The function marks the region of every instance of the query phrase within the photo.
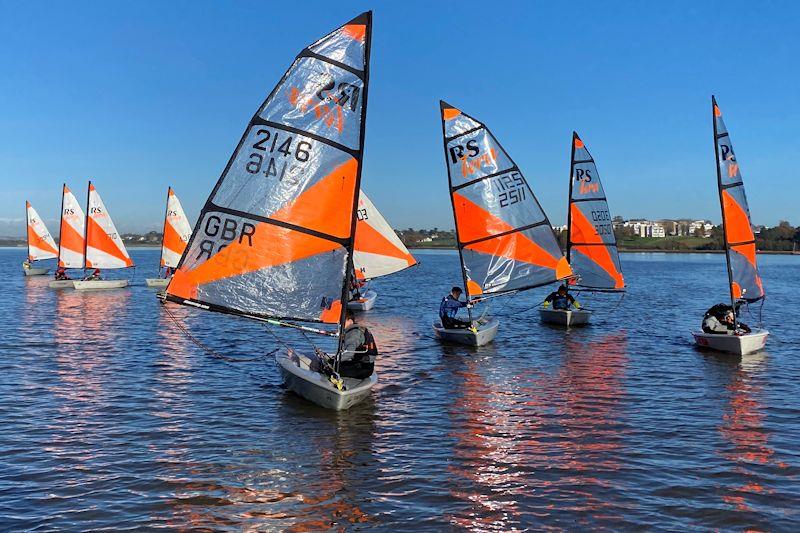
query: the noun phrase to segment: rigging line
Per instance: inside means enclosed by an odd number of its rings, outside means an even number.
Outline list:
[[[259,360],[268,355],[260,356],[256,356],[248,358],[235,358],[227,356],[209,347],[192,335],[189,331],[177,318],[162,301],[162,307],[170,318],[175,326],[192,342],[208,354],[214,357],[230,363],[241,362],[250,362]]]

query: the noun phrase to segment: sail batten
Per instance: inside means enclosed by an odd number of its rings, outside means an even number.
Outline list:
[[[26,203],[27,243],[28,249],[28,260],[34,261],[57,258],[58,254],[57,246],[45,224],[37,212],[27,200]]]
[[[572,271],[560,249],[549,221],[523,174],[486,125],[446,103],[441,102],[443,144],[465,288],[468,299],[485,295],[503,294],[533,288],[571,277]]]
[[[355,210],[361,176],[371,34],[371,13],[364,13],[303,49],[250,120],[239,143],[201,211],[192,236],[166,292],[168,300],[180,303],[192,302],[250,318],[343,324],[347,281],[352,270],[356,223]]]
[[[567,233],[567,259],[578,277],[574,286],[582,289],[599,290],[606,292],[619,292],[625,290],[625,281],[623,276],[610,212],[605,194],[594,159],[577,133],[573,132],[571,146],[571,157]]]
[[[731,140],[714,96],[712,96],[712,115],[717,179],[722,215],[724,244],[725,248],[731,301],[733,306],[738,299],[753,302],[764,298],[765,292],[756,261],[756,241],[739,164],[734,152]]]

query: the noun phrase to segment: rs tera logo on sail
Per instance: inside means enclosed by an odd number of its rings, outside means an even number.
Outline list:
[[[728,162],[727,169],[728,178],[733,178],[737,176],[739,172],[739,168],[735,156],[732,151],[730,146],[725,144],[720,144],[721,157],[723,161]]]
[[[593,178],[590,169],[575,168],[575,180],[579,182],[579,194],[599,193],[599,182],[590,183]]]
[[[495,148],[490,148],[488,152],[481,153],[481,149],[476,139],[466,141],[466,145],[456,144],[449,147],[450,163],[454,165],[461,161],[461,175],[466,178],[480,170],[483,165],[490,167],[496,166],[497,157]]]
[[[343,108],[349,107],[351,112],[355,112],[357,108],[361,90],[360,86],[345,82],[336,83],[335,79],[326,74],[323,79],[310,88],[306,87],[303,91],[294,86],[289,89],[288,100],[292,106],[304,113],[310,108],[314,111],[316,119],[322,120],[327,127],[334,128],[341,134],[344,127],[344,120]]]

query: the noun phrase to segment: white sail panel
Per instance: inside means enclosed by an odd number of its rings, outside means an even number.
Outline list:
[[[124,268],[133,266],[133,262],[130,257],[107,209],[95,188],[90,181],[87,210],[86,233],[86,251],[85,264],[86,268],[96,268],[109,269]]]
[[[28,253],[28,258],[32,261],[56,258],[59,254],[54,240],[46,227],[44,222],[29,202],[26,202],[27,231]]]
[[[84,268],[85,233],[85,214],[80,204],[74,194],[65,184],[63,188],[59,246],[59,266],[66,268]]]
[[[162,242],[161,267],[176,268],[191,236],[192,229],[187,218],[180,202],[177,196],[170,187],[168,193],[167,207]]]
[[[416,261],[406,247],[386,220],[376,208],[362,189],[359,197],[354,255],[354,265],[356,274],[359,279],[370,279],[391,274],[415,265]]]

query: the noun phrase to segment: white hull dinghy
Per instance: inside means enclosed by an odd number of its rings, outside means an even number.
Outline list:
[[[37,261],[49,259],[54,259],[58,257],[58,251],[55,243],[44,223],[30,203],[26,201],[27,242],[28,250],[28,255],[27,259],[23,264],[23,272],[26,277],[33,276],[46,275],[50,268],[38,267],[32,265]]]
[[[371,310],[374,307],[377,296],[377,292],[371,289],[367,289],[358,300],[349,301],[347,304],[347,309],[354,311],[360,311],[362,312]]]
[[[470,323],[474,323],[471,307],[490,298],[508,296],[572,277],[572,270],[560,247],[552,227],[522,172],[486,125],[444,101],[440,101],[443,147],[447,169],[450,197],[453,210],[465,300]],[[443,341],[475,346],[485,345],[495,338],[500,321],[495,317],[477,321],[477,332],[466,329],[446,329],[438,319],[433,325],[437,338]],[[458,294],[450,294],[447,298],[459,298]],[[441,305],[452,305],[443,301]]]
[[[279,367],[286,387],[298,395],[322,407],[338,411],[348,409],[365,400],[370,394],[373,387],[377,382],[377,373],[373,373],[370,377],[361,380],[348,378],[343,378],[344,385],[341,391],[332,383],[328,377],[319,371],[319,361],[317,355],[307,356],[299,353],[289,348],[285,354],[276,355],[275,359]]]
[[[193,234],[175,267],[174,275],[164,293],[165,301],[189,306],[199,311],[224,313],[336,339],[337,346],[330,363],[314,348],[310,357],[290,349],[274,357],[289,390],[327,409],[344,410],[366,399],[378,378],[374,373],[366,379],[341,379],[328,370],[340,367],[346,346],[347,301],[356,269],[354,262],[357,220],[370,214],[356,211],[361,180],[371,37],[371,14],[367,11],[304,49],[247,125],[246,132],[201,211]],[[321,72],[335,72],[341,92],[326,96],[315,90]],[[291,150],[291,162],[278,159],[283,150]],[[325,324],[329,327],[306,326],[301,323]],[[279,331],[271,334],[282,343]],[[360,365],[351,373],[361,375]]]
[[[472,346],[483,346],[493,341],[497,333],[499,325],[499,318],[493,317],[488,319],[484,319],[476,321],[476,332],[468,328],[454,328],[452,329],[444,328],[440,320],[435,321],[433,324],[434,331],[438,339],[445,342],[449,342]]]
[[[75,289],[78,290],[103,290],[124,288],[128,286],[129,284],[128,280],[76,280],[72,282]]]
[[[588,310],[580,310],[576,309],[570,310],[539,309],[540,318],[543,323],[558,325],[566,327],[585,325],[589,323],[592,312]]]
[[[147,287],[156,288],[166,288],[169,284],[171,278],[146,278],[145,281]]]
[[[49,288],[54,289],[69,289],[74,288],[74,280],[53,280],[48,283]]]
[[[751,333],[740,335],[712,334],[701,331],[693,331],[692,334],[697,345],[702,348],[739,355],[745,355],[760,351],[765,347],[769,333],[767,330],[753,330]]]
[[[765,296],[764,286],[757,267],[756,244],[742,177],[729,134],[714,96],[712,96],[712,117],[717,181],[722,218],[724,245],[727,268],[730,303],[729,312],[733,312],[732,330],[738,330],[738,308],[743,302],[752,303],[762,300]],[[759,328],[754,328],[751,332],[739,335],[729,334],[711,334],[700,331],[691,332],[698,347],[740,355],[744,355],[759,351],[765,347],[769,332]]]

